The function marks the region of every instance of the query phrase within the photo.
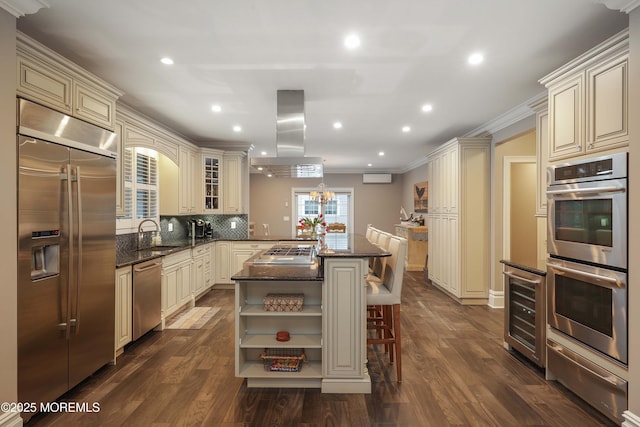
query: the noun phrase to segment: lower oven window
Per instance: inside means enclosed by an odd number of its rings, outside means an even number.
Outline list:
[[[555,275],[555,309],[556,313],[606,335],[612,338],[613,334],[612,289],[597,286],[575,279],[560,275]]]

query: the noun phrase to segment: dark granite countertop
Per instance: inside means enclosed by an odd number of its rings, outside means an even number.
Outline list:
[[[513,262],[509,260],[500,260],[500,263],[502,263],[508,266],[522,270],[536,275],[542,276],[546,276],[546,271],[539,270],[539,269],[527,266]]]
[[[218,241],[274,242],[274,244],[280,241],[294,241],[311,240],[307,238],[297,238],[289,236],[251,236],[248,238],[239,239],[227,238],[211,238],[197,239],[193,242],[188,238],[174,240],[162,244],[166,248],[162,250],[133,250],[116,253],[116,268],[122,267],[135,264],[174,253],[201,245]]]
[[[369,242],[364,235],[350,234],[329,234],[322,239],[320,249],[317,256],[319,262],[312,266],[280,265],[253,265],[250,258],[244,265],[243,269],[232,276],[233,280],[281,281],[285,280],[298,281],[323,281],[323,261],[327,258],[355,258],[386,257],[392,254]]]

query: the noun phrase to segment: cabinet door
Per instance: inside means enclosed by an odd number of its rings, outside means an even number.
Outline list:
[[[114,130],[115,99],[105,94],[99,92],[80,82],[75,82],[73,87],[74,97],[74,108],[75,116],[89,122],[110,130]]]
[[[459,149],[457,145],[452,147],[445,153],[442,174],[441,178],[444,185],[444,201],[443,205],[445,213],[458,213],[459,177]]]
[[[132,276],[131,267],[124,267],[116,270],[116,281],[115,334],[115,350],[122,348],[132,340]]]
[[[549,133],[550,137],[549,146],[549,156],[550,160],[563,158],[582,153],[585,149],[583,144],[584,138],[583,133],[584,101],[583,97],[584,89],[584,74],[580,73],[567,81],[549,89]]]
[[[223,192],[223,201],[224,213],[227,214],[242,213],[242,159],[236,155],[225,155],[223,168],[224,174],[224,178],[223,183],[224,187]]]
[[[588,86],[587,151],[594,151],[626,145],[629,139],[628,126],[628,57],[625,53],[622,57],[615,58],[587,71]]]
[[[192,269],[192,262],[188,262],[181,265],[178,272],[178,301],[179,301],[178,305],[182,305],[192,299],[192,282],[193,278]]]
[[[64,113],[72,115],[72,77],[43,64],[35,62],[18,54],[17,61],[17,93],[25,97]]]
[[[202,171],[203,192],[202,196],[204,205],[203,206],[204,213],[214,213],[221,212],[222,205],[221,200],[221,189],[220,185],[221,181],[221,174],[222,170],[221,165],[221,160],[219,157],[207,155],[202,157]]]
[[[325,262],[325,271],[328,272],[323,290],[323,342],[332,344],[323,346],[323,378],[358,378],[363,376],[366,362],[366,327],[365,323],[366,299],[366,286],[364,279],[368,268],[366,259],[340,259],[328,258]]]
[[[231,246],[230,242],[216,242],[214,270],[215,270],[215,283],[225,284],[229,284],[233,283],[230,278],[231,276],[230,272],[231,266]]]
[[[536,143],[537,165],[537,181],[536,204],[536,216],[546,216],[547,212],[547,199],[546,195],[547,179],[547,171],[548,145],[549,138],[548,137],[548,110],[546,109],[536,114],[536,119],[537,123],[536,128]]]
[[[232,252],[232,271],[230,272],[231,276],[238,272],[242,270],[243,266],[243,263],[259,251],[251,250],[235,250],[235,248]]]
[[[193,294],[197,295],[203,291],[205,287],[205,261],[204,256],[194,258],[194,278],[193,283],[194,285]]]
[[[168,269],[164,269],[162,273],[162,308],[163,316],[172,313],[177,308],[179,299],[178,294],[178,283],[179,279],[178,268],[174,267]]]
[[[442,156],[435,156],[428,166],[431,172],[432,178],[430,182],[429,195],[430,211],[435,214],[442,212],[442,199],[443,195],[442,182],[442,170],[441,166],[442,160]]]
[[[179,154],[179,213],[194,213],[196,212],[194,192],[194,174],[196,170],[196,157],[194,152],[183,147],[180,147]]]
[[[446,286],[453,295],[460,296],[459,269],[460,269],[459,246],[458,216],[449,216],[445,218],[444,228],[446,230],[444,234],[446,259],[445,270]]]

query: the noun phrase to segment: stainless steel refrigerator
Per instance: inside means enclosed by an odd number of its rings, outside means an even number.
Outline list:
[[[19,98],[18,106],[18,262],[18,402],[51,402],[114,359],[115,272],[115,229],[116,149],[114,133]]]

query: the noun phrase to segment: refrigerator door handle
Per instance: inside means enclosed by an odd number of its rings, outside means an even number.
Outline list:
[[[65,322],[65,336],[68,340],[70,337],[70,328],[68,326],[71,315],[71,283],[73,283],[75,277],[74,273],[73,264],[74,242],[73,231],[73,210],[72,189],[71,168],[71,164],[66,164],[66,171],[63,171],[63,176],[66,175],[67,187],[68,231],[68,246],[69,250],[68,263],[67,297],[67,311],[66,316],[67,322]]]
[[[83,251],[83,232],[82,199],[82,195],[80,173],[80,167],[76,165],[74,179],[76,182],[76,199],[77,201],[76,206],[77,210],[76,214],[78,227],[78,233],[77,240],[78,238],[77,250],[78,264],[75,287],[76,293],[74,318],[70,320],[70,325],[75,328],[74,331],[76,335],[79,333],[79,309],[80,287],[83,277],[83,261],[82,257]]]

